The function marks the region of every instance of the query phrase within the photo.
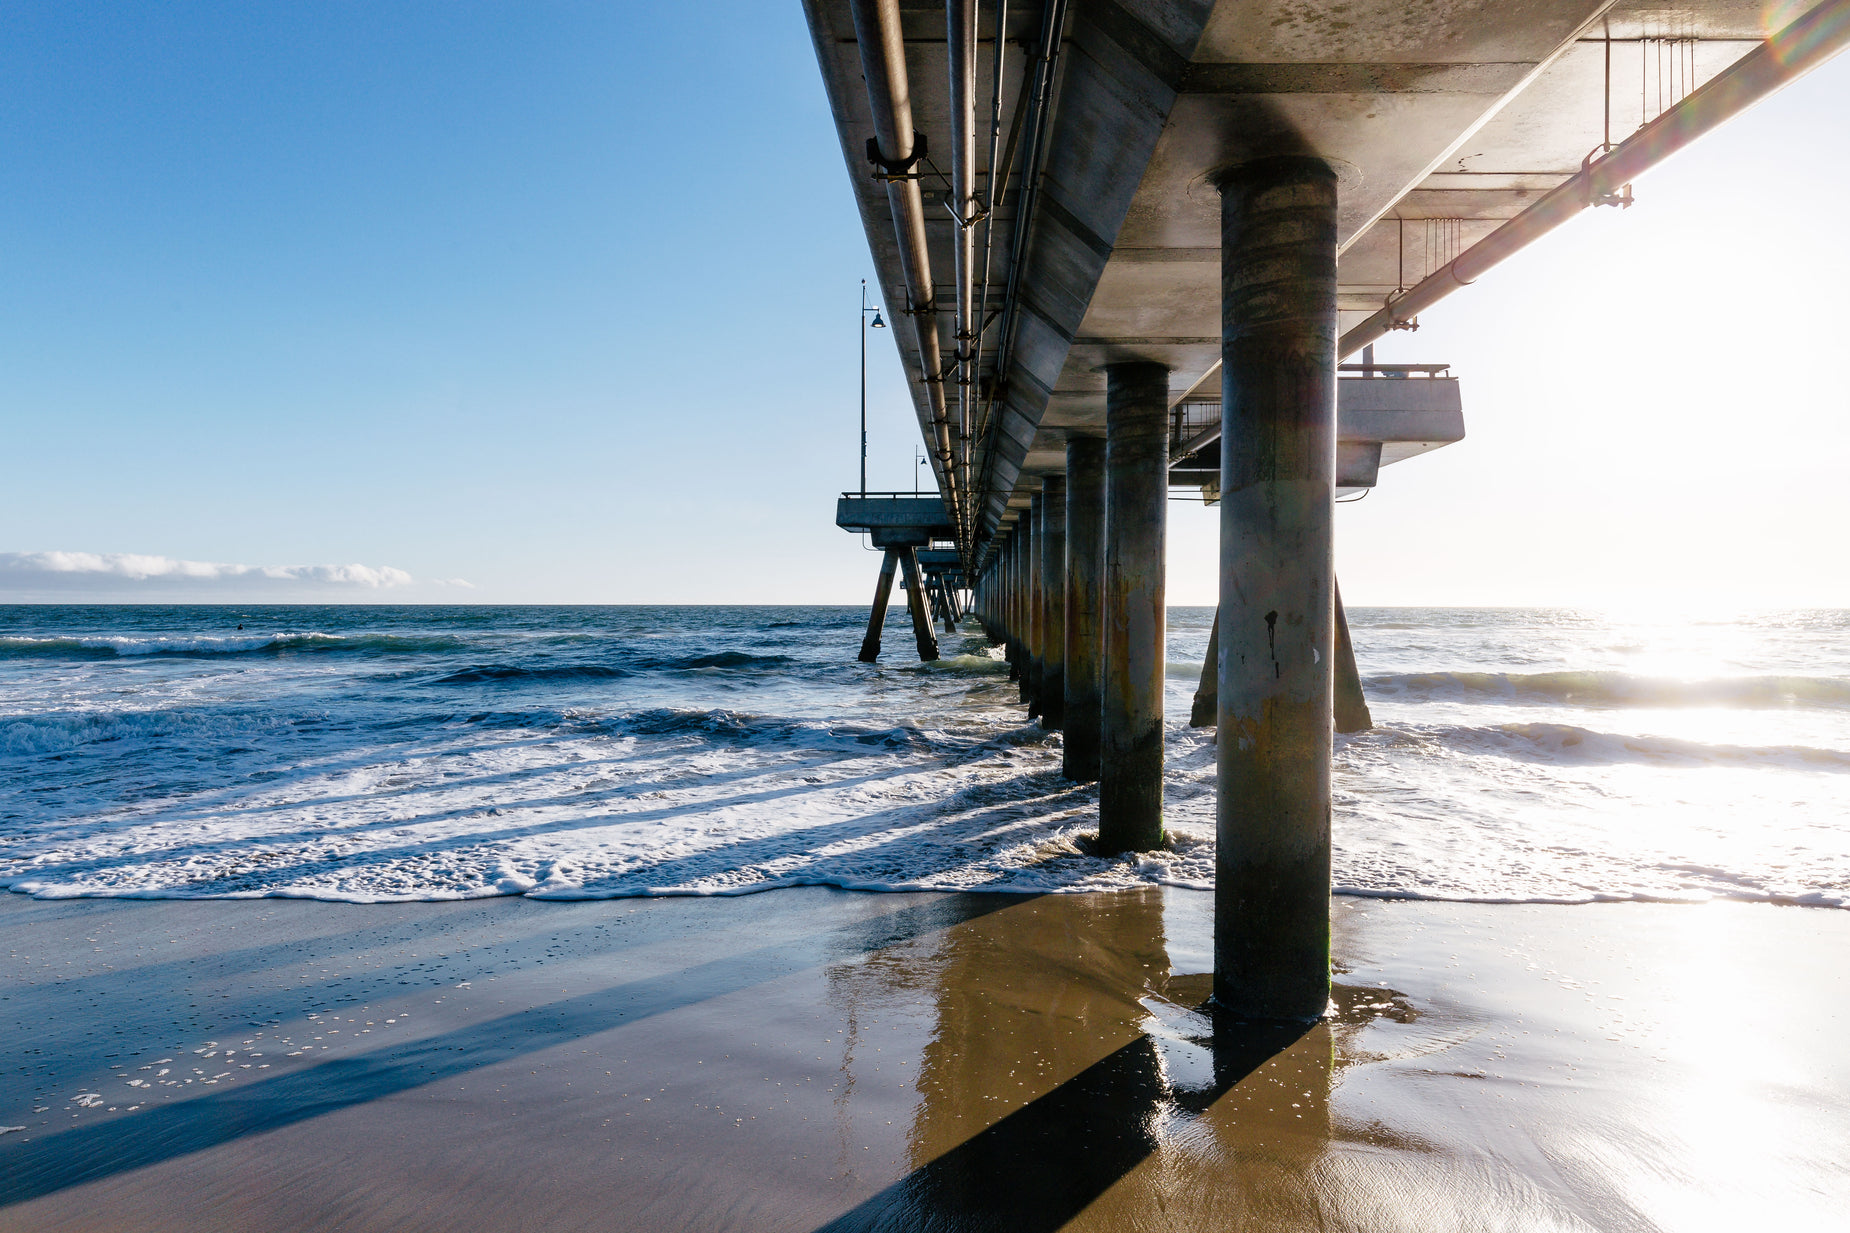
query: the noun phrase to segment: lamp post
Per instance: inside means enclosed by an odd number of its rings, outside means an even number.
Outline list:
[[[866,393],[866,332],[869,325],[867,318],[868,313],[873,313],[872,328],[879,329],[887,328],[878,307],[869,305],[866,294],[866,279],[861,279],[861,350],[860,431],[860,493],[865,498],[867,491],[867,416]]]

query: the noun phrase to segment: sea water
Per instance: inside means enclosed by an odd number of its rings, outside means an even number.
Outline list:
[[[1214,734],[1186,726],[1212,610],[1170,612],[1165,850],[1121,859],[1090,857],[1078,841],[1096,826],[1096,790],[1060,778],[1060,737],[1026,718],[1004,664],[975,627],[940,636],[945,659],[921,665],[897,610],[878,665],[857,664],[865,612],[829,607],[22,607],[0,608],[0,886],[36,896],[303,897],[364,902],[516,895],[556,898],[752,892],[780,886],[1073,892],[1151,883],[1211,886],[1214,851]],[[1356,609],[1349,615],[1375,729],[1335,740],[1334,883],[1341,894],[1485,901],[1698,900],[1721,897],[1850,907],[1850,612],[1825,611],[1673,618],[1555,610]]]

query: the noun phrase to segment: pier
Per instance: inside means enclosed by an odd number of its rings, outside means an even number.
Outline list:
[[[1830,301],[1850,251],[1820,207],[1849,193],[1850,0],[1648,6],[1633,0],[790,0],[758,5],[209,5],[35,3],[11,11],[5,340],[12,525],[0,571],[0,1233],[566,1233],[604,1228],[732,1233],[1525,1233],[1842,1228],[1850,1201],[1850,581],[1835,476],[1850,447]]]
[[[1702,0],[1677,10],[1591,0],[1424,11],[1270,4],[1010,3],[805,0],[818,61],[937,490],[929,510],[896,497],[845,496],[836,521],[884,550],[864,659],[872,661],[895,568],[904,571],[919,655],[936,654],[929,604],[951,625],[966,605],[1005,653],[1030,715],[1066,733],[1065,775],[1099,782],[1099,850],[1127,853],[1161,846],[1166,502],[1178,488],[1220,507],[1220,608],[1192,719],[1219,739],[1214,1001],[1247,1020],[1316,1020],[1328,1006],[1331,733],[1369,725],[1333,567],[1333,503],[1376,486],[1381,469],[1464,438],[1462,398],[1449,364],[1376,364],[1371,346],[1583,210],[1629,207],[1640,175],[1835,53],[1850,39],[1850,0],[1825,0],[1762,29],[1759,11]]]

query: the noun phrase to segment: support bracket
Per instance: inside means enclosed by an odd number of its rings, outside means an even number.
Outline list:
[[[869,162],[875,165],[874,179],[888,183],[923,178],[912,169],[928,154],[928,139],[924,132],[915,132],[913,152],[905,159],[888,159],[881,154],[877,138],[869,137],[866,141],[866,153]]]

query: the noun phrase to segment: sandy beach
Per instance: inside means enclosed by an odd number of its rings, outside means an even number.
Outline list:
[[[860,894],[813,888],[734,898],[544,903],[515,898],[444,904],[0,899],[7,1065],[0,1092],[0,1203],[8,1230],[93,1229],[1688,1229],[1760,1226],[1777,1217],[1831,1227],[1850,1197],[1850,1061],[1840,1049],[1850,1007],[1850,916],[1834,911],[1744,904],[1520,906],[1335,899],[1338,1013],[1306,1033],[1259,1030],[1204,1018],[1210,896],[1179,890],[1056,896]]]

